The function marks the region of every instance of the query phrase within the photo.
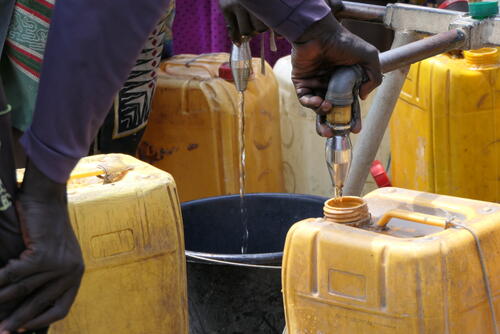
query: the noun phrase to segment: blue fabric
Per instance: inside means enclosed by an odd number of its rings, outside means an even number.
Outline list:
[[[106,116],[116,95],[129,75],[146,40],[160,18],[168,8],[169,0],[65,0],[56,2],[48,37],[42,69],[36,106],[31,127],[27,130],[21,140],[27,154],[39,169],[56,182],[66,183],[71,171],[81,157],[87,155],[90,146]],[[292,41],[296,40],[310,25],[328,14],[330,9],[323,0],[240,0],[243,5],[259,17],[269,26]]]

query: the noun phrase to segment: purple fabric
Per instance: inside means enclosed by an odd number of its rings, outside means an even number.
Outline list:
[[[38,168],[54,181],[64,183],[79,159],[87,154],[90,145],[107,114],[114,98],[129,74],[147,38],[162,15],[167,9],[169,0],[59,0],[56,4],[48,37],[40,81],[37,101],[32,124],[21,140],[28,155]],[[311,24],[325,16],[330,10],[322,0],[239,0],[248,8],[254,12],[267,24],[292,41],[297,37]],[[221,33],[212,28],[210,21],[219,14],[214,16],[216,1],[210,2],[211,15],[208,19],[196,11],[205,8],[199,5],[199,0],[180,0],[179,4],[191,4],[190,18],[186,20],[184,26],[194,26],[201,22],[198,38],[209,41],[209,48],[198,49],[192,52],[217,51]]]
[[[198,54],[218,52],[229,52],[231,48],[231,42],[229,38],[225,22],[217,0],[182,0],[176,2],[176,15],[173,27],[173,42],[175,54]],[[264,34],[256,37],[251,41],[252,54],[256,57],[260,56],[260,39],[264,36],[266,45],[265,59],[273,66],[276,61],[282,57],[290,54],[291,45],[284,39],[277,40],[278,52],[271,52],[269,46],[269,33]]]
[[[238,0],[242,5],[250,11],[254,13],[259,19],[278,33],[286,37],[289,41],[293,42],[299,38],[311,24],[325,17],[331,10],[324,0]]]
[[[166,11],[169,0],[61,0],[56,2],[46,48],[42,70],[37,101],[32,124],[21,140],[28,155],[39,169],[56,182],[66,182],[71,171],[81,157],[87,155],[89,147],[112,104],[113,99],[127,78],[146,40],[160,18]]]

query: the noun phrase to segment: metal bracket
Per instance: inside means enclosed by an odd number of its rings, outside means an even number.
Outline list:
[[[466,39],[461,49],[475,49],[487,46],[500,46],[500,16],[482,20],[476,20],[469,16],[465,13],[405,4],[388,4],[384,19],[384,24],[391,29],[398,31],[412,31],[427,35],[439,34],[454,29],[460,29],[466,33]]]

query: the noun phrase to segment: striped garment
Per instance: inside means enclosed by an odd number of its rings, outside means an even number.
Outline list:
[[[52,11],[56,0],[17,0],[7,33],[7,37],[0,61],[0,70],[9,102],[13,107],[12,120],[13,126],[24,132],[30,125],[35,106],[39,80]],[[175,1],[171,0],[168,12],[164,15],[147,41],[122,89],[118,93],[107,120],[110,126],[104,126],[100,133],[101,148],[105,151],[114,148],[113,142],[130,136],[144,129],[147,123],[151,107],[152,96],[156,85],[156,77],[155,73],[159,66],[163,45],[171,40],[171,28],[175,10]],[[133,138],[134,144],[137,140]]]
[[[158,23],[146,42],[126,82],[115,98],[112,108],[99,132],[91,152],[96,153],[112,153],[117,152],[134,155],[147,125],[152,106],[152,102],[157,80],[156,72],[159,67],[161,58],[171,56],[172,26],[175,10],[175,0],[170,0],[168,10]]]
[[[17,0],[11,20],[0,62],[0,69],[9,101],[13,108],[12,118],[13,126],[23,131],[29,126],[34,108],[44,53],[52,11],[56,0]]]

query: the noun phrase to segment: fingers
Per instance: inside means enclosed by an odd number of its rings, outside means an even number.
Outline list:
[[[316,120],[316,130],[319,136],[326,137],[328,138],[333,136],[333,130],[327,125],[326,116],[324,115],[317,115]]]
[[[10,260],[6,266],[0,270],[0,288],[20,281],[25,278],[30,276],[35,273],[36,270],[38,270],[37,266],[32,264],[28,259],[24,260],[20,260],[16,259],[17,260]]]
[[[351,128],[351,132],[356,134],[360,132],[362,128],[362,122],[360,118],[356,118],[352,127]]]
[[[22,325],[22,330],[32,330],[48,326],[53,323],[64,318],[67,314],[77,294],[77,289],[70,289],[59,299],[55,302],[54,306],[50,308],[45,312],[33,319]]]
[[[256,17],[254,15],[250,14],[250,20],[253,27],[253,31],[258,33],[262,33],[268,30],[268,27],[261,21]]]
[[[36,275],[7,286],[0,290],[0,304],[4,304],[16,300],[22,299],[31,294],[34,290],[50,281],[56,275],[52,274],[46,273],[44,274]]]
[[[257,34],[268,30],[268,27],[253,15],[236,1],[226,0],[218,0],[223,13],[232,42],[238,45],[242,43],[242,36],[247,36],[251,37]]]
[[[379,72],[381,71],[375,71],[371,69],[365,69],[365,71],[367,75],[369,80],[361,85],[360,88],[359,94],[361,99],[366,99],[366,98],[369,94],[371,92],[382,83],[382,79],[383,77],[382,73]]]
[[[50,308],[51,309],[55,307],[56,303],[68,290],[68,282],[61,280],[52,283],[40,290],[40,292],[36,293],[19,307],[6,319],[0,324],[0,333],[4,334],[5,331],[10,332],[18,330],[26,324],[35,319]],[[68,302],[67,297],[63,301]],[[70,299],[70,306],[72,301],[74,299]]]
[[[328,86],[328,82],[327,82],[321,78],[311,78],[309,79],[297,79],[293,80],[296,89],[296,93],[299,99],[299,102],[305,107],[312,109],[319,114],[325,114],[329,112],[332,107],[331,103],[325,100],[324,97],[326,90]]]
[[[224,10],[223,15],[226,21],[229,34],[230,38],[232,42],[238,45],[241,44],[241,34],[238,27],[238,22],[236,17],[233,13],[229,11],[225,11]]]
[[[320,136],[329,138],[333,136],[334,134],[332,129],[327,125],[326,116],[324,115],[317,115],[316,124],[316,131]],[[354,123],[351,129],[351,132],[355,134],[360,132],[362,127],[362,123],[361,119],[357,118]]]
[[[241,35],[244,36],[252,36],[254,32],[253,26],[250,17],[249,13],[242,7],[240,7],[234,11],[237,19],[238,28]]]
[[[362,84],[360,88],[360,98],[364,100],[368,95],[372,91],[382,83],[383,76],[381,72],[379,57],[379,52],[375,47],[371,46],[367,49],[365,57],[366,57],[367,61],[362,65],[368,78],[368,81]]]
[[[332,107],[331,103],[325,100],[319,96],[309,95],[305,95],[299,98],[299,102],[305,107],[312,109],[317,113],[321,115],[325,115],[326,114],[330,111]]]

